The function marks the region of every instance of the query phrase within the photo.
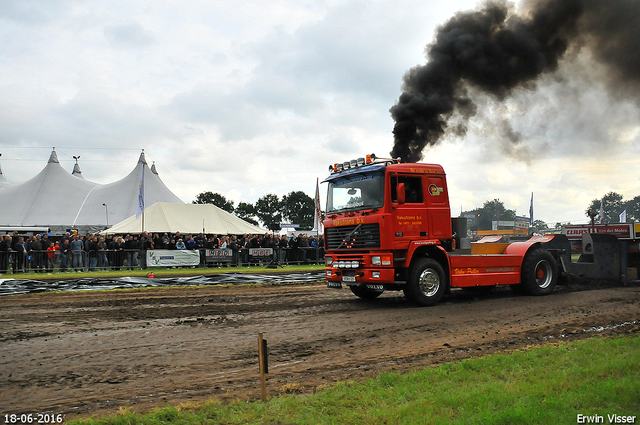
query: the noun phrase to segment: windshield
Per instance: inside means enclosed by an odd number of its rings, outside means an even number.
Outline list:
[[[384,173],[372,173],[368,174],[357,174],[344,177],[329,181],[326,212],[334,212],[346,210],[353,210],[379,208],[383,206],[384,200]]]

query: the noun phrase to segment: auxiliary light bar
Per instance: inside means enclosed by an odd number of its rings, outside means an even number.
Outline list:
[[[369,154],[364,157],[362,157],[341,163],[336,163],[329,166],[329,172],[334,173],[356,168],[373,163],[377,158],[375,154]]]
[[[386,165],[400,163],[402,159],[398,158],[382,158],[378,157],[374,154],[370,154],[363,157],[341,163],[336,163],[329,166],[329,170],[332,174],[348,170],[357,168],[365,165],[386,163]]]

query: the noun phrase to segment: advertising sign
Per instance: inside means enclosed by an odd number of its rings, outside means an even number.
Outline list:
[[[147,250],[147,267],[170,267],[193,266],[198,266],[200,263],[200,256],[199,251],[195,250]]]
[[[583,225],[564,225],[561,233],[566,235],[568,239],[581,239],[583,234],[587,233],[609,234],[614,235],[622,239],[630,239],[633,233],[632,224],[618,224],[598,225],[600,224],[592,225],[585,224]]]
[[[273,255],[273,249],[271,248],[250,248],[249,251],[249,255],[253,257],[268,257]]]
[[[206,262],[232,262],[232,249],[223,249],[206,249]]]
[[[518,229],[528,229],[529,227],[530,219],[527,217],[516,216],[515,219],[515,228]]]

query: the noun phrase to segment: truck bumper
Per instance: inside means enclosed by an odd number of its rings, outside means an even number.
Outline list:
[[[386,268],[371,268],[349,269],[339,269],[328,267],[325,270],[325,275],[328,282],[328,287],[341,288],[342,284],[349,285],[358,285],[362,284],[381,285],[394,283],[394,269]]]

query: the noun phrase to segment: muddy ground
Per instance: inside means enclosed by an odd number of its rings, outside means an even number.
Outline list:
[[[256,286],[157,288],[114,291],[16,295],[0,297],[0,414],[62,412],[67,419],[115,413],[122,405],[141,412],[157,406],[218,397],[233,398],[259,397],[257,334],[263,332],[269,346],[268,394],[287,392],[311,392],[323,385],[342,380],[376,376],[380,371],[405,371],[437,363],[529,346],[600,335],[633,334],[640,332],[640,284],[636,282],[627,286],[573,285],[557,288],[554,295],[543,297],[514,296],[506,287],[483,296],[455,291],[436,307],[418,308],[407,302],[400,292],[388,292],[373,303],[355,298],[348,289],[331,290],[321,283]]]

